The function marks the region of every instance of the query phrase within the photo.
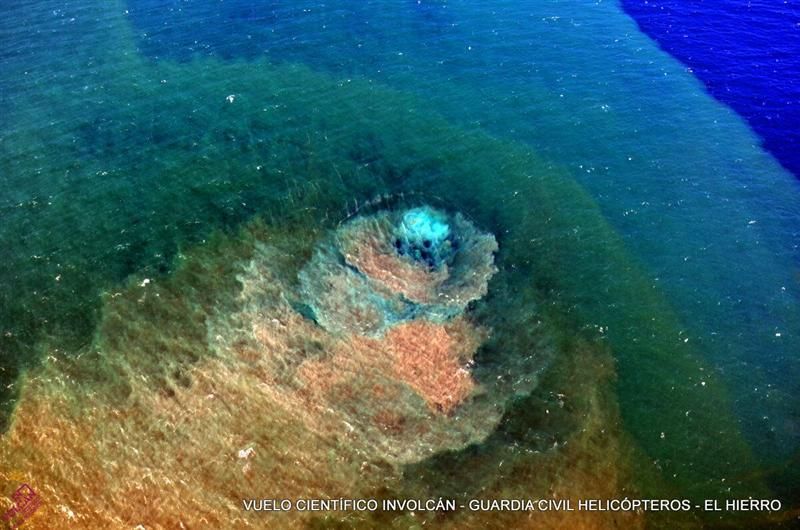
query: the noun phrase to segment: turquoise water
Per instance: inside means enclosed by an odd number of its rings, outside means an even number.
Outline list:
[[[0,244],[4,250],[0,270],[0,363],[6,411],[14,404],[17,374],[54,351],[78,352],[93,340],[103,293],[113,293],[126,279],[168,276],[184,249],[203,242],[214,229],[231,230],[257,215],[280,218],[294,207],[314,207],[339,216],[377,194],[420,192],[457,206],[498,234],[506,268],[536,284],[543,301],[560,305],[578,332],[602,335],[617,360],[617,387],[624,425],[645,451],[682,485],[729,472],[738,453],[725,454],[723,438],[735,435],[693,417],[730,416],[756,459],[737,471],[760,474],[780,495],[793,496],[791,465],[800,445],[800,254],[797,219],[800,214],[800,184],[760,147],[759,140],[738,115],[712,98],[684,66],[659,50],[613,2],[483,3],[313,4],[255,6],[197,2],[169,8],[150,2],[21,2],[0,7],[0,98]],[[726,396],[724,410],[707,410],[706,386]],[[314,186],[328,190],[324,205],[304,198]]]

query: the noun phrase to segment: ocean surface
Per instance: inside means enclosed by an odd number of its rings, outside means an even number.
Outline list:
[[[702,80],[711,94],[745,118],[762,140],[763,144],[785,167],[796,175],[800,175],[800,139],[797,124],[800,120],[800,6],[795,2],[745,2],[736,0],[691,2],[648,0],[624,0],[621,5],[634,18],[641,29],[659,43],[662,48],[689,66],[695,76]]]
[[[27,418],[12,413],[26,398],[25,374],[33,378],[46,360],[81,358],[91,367],[69,372],[92,395],[102,384],[107,348],[144,352],[155,373],[198,360],[180,342],[205,339],[207,331],[170,326],[170,315],[203,307],[209,316],[223,312],[212,300],[230,300],[235,276],[220,257],[198,251],[223,236],[232,256],[252,256],[242,231],[260,219],[279,233],[303,233],[298,249],[379,196],[460,211],[499,239],[497,287],[475,313],[521,356],[536,344],[566,344],[579,338],[613,357],[613,400],[620,434],[651,469],[630,480],[651,495],[763,494],[783,499],[787,510],[800,501],[800,164],[799,12],[793,3],[696,2],[494,1],[327,2],[22,0],[0,4],[0,383],[4,430]],[[505,422],[484,442],[465,452],[415,464],[414,471],[434,493],[459,488],[449,457],[468,470],[479,454],[493,477],[505,448],[523,446],[540,419],[527,412],[532,384],[509,400]],[[139,290],[162,282],[173,290],[174,308],[138,304]],[[515,326],[529,327],[544,320],[548,332],[525,345],[511,340]],[[490,348],[475,361],[514,368],[513,354],[493,355]],[[59,395],[56,387],[33,395],[32,402]],[[557,365],[556,346],[541,355]],[[132,300],[122,313],[113,300]],[[198,284],[183,279],[189,269]]]

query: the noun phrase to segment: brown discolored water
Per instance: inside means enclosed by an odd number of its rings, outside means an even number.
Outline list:
[[[676,306],[671,288],[655,282],[646,261],[609,220],[606,196],[582,185],[564,165],[539,157],[529,146],[448,115],[447,106],[360,76],[342,78],[304,65],[198,56],[186,61],[152,60],[140,53],[121,4],[81,4],[80,28],[41,4],[26,13],[71,53],[40,53],[46,78],[24,76],[26,64],[14,64],[13,95],[1,148],[6,199],[2,228],[3,356],[6,429],[0,439],[0,484],[8,497],[24,480],[40,494],[43,503],[25,527],[144,528],[377,527],[694,527],[719,522],[713,515],[591,512],[505,513],[253,513],[242,510],[243,499],[278,498],[538,498],[713,498],[764,496],[789,467],[765,468],[734,404],[743,394],[709,358],[705,342],[686,339],[686,306]],[[382,211],[401,211],[425,205],[461,216],[483,234],[492,234],[491,259],[472,263],[481,278],[456,305],[461,313],[437,320],[406,318],[374,336],[349,336],[327,329],[302,285],[303,272],[338,231]],[[423,301],[430,291],[411,289],[435,278],[413,272],[383,276],[386,254],[379,251],[357,256],[347,264]],[[769,516],[728,516],[724,525],[771,525],[791,516],[789,511]],[[738,239],[762,263],[758,240]],[[624,147],[610,142],[603,148],[618,155]],[[87,32],[98,38],[93,46],[81,40]],[[634,241],[646,247],[655,240],[642,236]]]

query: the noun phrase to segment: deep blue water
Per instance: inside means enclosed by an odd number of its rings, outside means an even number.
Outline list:
[[[661,47],[691,67],[694,74],[703,81],[714,96],[729,105],[745,118],[763,139],[765,147],[775,154],[784,166],[800,178],[800,58],[800,3],[789,0],[778,1],[714,0],[685,1],[681,0],[622,0],[623,7],[637,22],[642,30],[658,42]]]

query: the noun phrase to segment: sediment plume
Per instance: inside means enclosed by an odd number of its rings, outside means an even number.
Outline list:
[[[396,323],[418,319],[442,322],[462,313],[469,302],[482,298],[487,292],[489,279],[496,273],[493,254],[499,249],[494,236],[480,231],[460,213],[449,215],[426,205],[402,211],[384,211],[370,216],[358,217],[341,226],[328,240],[319,246],[310,262],[299,274],[305,302],[311,307],[319,323],[329,331],[341,333],[356,333],[379,336]]]
[[[297,285],[298,270],[306,270],[303,247],[314,261],[314,230],[276,231],[254,223],[242,236],[189,253],[175,277],[145,283],[138,280],[105,301],[104,316],[95,340],[82,357],[66,358],[57,353],[25,378],[11,428],[0,440],[0,478],[6,483],[25,481],[40,495],[42,503],[25,528],[262,528],[264,524],[303,529],[324,517],[346,516],[293,511],[279,514],[245,512],[242,499],[359,497],[425,495],[425,488],[408,483],[407,466],[430,466],[429,459],[437,454],[470,455],[468,447],[482,443],[496,431],[511,396],[519,396],[519,385],[509,381],[509,366],[476,363],[476,355],[494,333],[468,311],[447,318],[420,316],[397,321],[377,335],[349,328],[347,333],[329,330],[297,308],[305,289]],[[545,495],[550,487],[566,495],[579,479],[582,495],[612,496],[621,484],[615,467],[590,464],[598,459],[614,463],[621,453],[616,437],[608,435],[616,421],[614,408],[597,403],[612,363],[607,355],[589,350],[568,350],[563,357],[583,367],[574,378],[552,384],[567,395],[563,408],[542,389],[541,416],[581,434],[572,437],[566,452],[545,449],[554,445],[543,422],[542,449],[500,455],[463,467],[480,471],[464,481],[474,493],[487,486],[498,495]],[[441,527],[481,527],[489,514],[461,512],[452,519],[439,521]],[[585,527],[614,526],[616,514],[588,514]],[[394,527],[415,526],[415,515],[395,514]],[[511,483],[495,467],[505,460],[504,469],[527,477]],[[369,527],[379,523],[371,514],[347,514]],[[542,518],[514,517],[517,527],[533,526]],[[570,521],[565,514],[552,513],[546,520]],[[518,373],[520,380],[537,380],[532,372]],[[603,470],[596,480],[584,470]],[[483,288],[471,283],[473,294]]]

